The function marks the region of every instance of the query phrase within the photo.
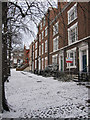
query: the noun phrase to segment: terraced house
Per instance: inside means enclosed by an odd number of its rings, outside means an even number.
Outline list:
[[[37,62],[35,63],[37,67],[38,71],[43,70],[49,65],[56,64],[60,65],[59,66],[59,71],[66,71],[70,70],[75,73],[78,71],[83,72],[90,72],[90,2],[65,2],[58,2],[58,8],[49,8],[46,14],[40,23],[38,27],[38,35],[37,39],[38,47],[37,52],[38,50]],[[72,63],[66,63],[66,59],[67,57],[70,58],[72,58]],[[36,69],[36,67],[33,68]]]

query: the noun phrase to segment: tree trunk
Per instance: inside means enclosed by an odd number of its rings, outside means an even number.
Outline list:
[[[8,72],[7,59],[7,35],[3,35],[2,38],[2,105],[4,110],[9,111],[9,109],[5,95],[5,81],[7,80],[8,76]],[[2,11],[3,11],[2,15],[2,19],[3,23],[2,23],[4,26],[4,33],[8,32],[7,31],[7,24],[6,20],[7,16],[6,7],[7,9],[7,3],[3,2],[5,3],[2,3]]]

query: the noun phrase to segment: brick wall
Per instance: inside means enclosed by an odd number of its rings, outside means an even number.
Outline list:
[[[42,69],[42,58],[43,60],[43,66],[45,70],[45,57],[48,57],[49,59],[49,60],[48,64],[52,64],[52,56],[57,54],[57,62],[59,65],[59,54],[61,49],[65,50],[64,51],[64,70],[66,70],[66,64],[67,50],[71,49],[78,46],[76,45],[78,44],[69,45],[68,36],[69,36],[68,31],[73,26],[76,24],[77,24],[78,41],[88,36],[90,36],[90,7],[90,3],[78,3],[73,2],[69,3],[58,3],[58,9],[53,8],[49,8],[46,14],[43,19],[40,22],[40,24],[38,26],[38,51],[38,58],[40,58],[41,60],[41,67]],[[70,23],[68,23],[68,11],[70,11],[75,4],[77,7],[77,17]],[[58,43],[58,49],[55,51],[53,51],[53,39],[54,39],[58,36],[59,36]],[[55,35],[53,35],[53,27],[58,21],[58,33]],[[46,39],[48,42],[48,50],[46,54],[45,52],[45,43]],[[44,52],[42,55],[42,43],[44,46]],[[45,36],[45,29],[47,26],[47,36]],[[41,55],[39,55],[39,51],[41,51]],[[41,42],[40,39],[40,33],[41,34]],[[41,49],[39,49],[39,47],[41,44]],[[44,23],[44,19],[45,17],[45,26]],[[42,24],[42,28],[39,27],[41,27],[41,22]],[[42,35],[42,30],[43,32],[43,36]],[[48,27],[49,25],[49,29]],[[43,38],[42,40],[42,36]],[[38,61],[36,62],[38,63]],[[36,65],[38,66],[40,65]],[[77,53],[77,50],[76,51]],[[34,58],[35,60],[35,57]]]

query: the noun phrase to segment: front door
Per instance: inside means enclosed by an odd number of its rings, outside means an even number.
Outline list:
[[[60,56],[60,71],[61,71],[65,70],[63,68],[63,56]]]
[[[83,51],[82,52],[82,64],[83,72],[87,72],[87,59],[86,50],[85,50]]]

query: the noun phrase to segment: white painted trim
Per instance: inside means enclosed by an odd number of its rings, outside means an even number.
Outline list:
[[[68,25],[74,21],[76,18],[77,20],[77,16],[72,20],[69,22],[69,16],[70,12],[74,9],[75,6],[77,6],[77,3],[75,4],[71,7],[67,13],[68,13]]]
[[[53,52],[54,52],[58,50],[58,47],[57,50],[54,50],[54,42],[57,38],[57,43],[58,41],[57,46],[59,42],[59,40],[58,42],[59,36],[58,36],[54,38],[53,41]]]
[[[54,52],[49,53],[52,54],[56,52],[60,52],[59,51],[71,46],[80,42],[82,42],[87,39],[90,38],[90,36],[88,36],[80,40],[76,41],[76,42],[66,46],[61,48]]]
[[[69,32],[72,30],[77,27],[78,28],[78,22],[77,22],[69,28],[68,29],[68,44],[70,45],[77,42],[78,40],[78,30],[77,28],[77,32],[76,29],[75,30],[75,42],[70,43],[71,39],[70,38],[69,40],[70,36]],[[77,33],[77,37],[76,39],[76,34]]]
[[[78,24],[78,22],[77,22],[69,28],[68,27],[68,31],[69,31],[75,28]]]
[[[85,50],[86,50],[87,60],[87,67],[89,62],[88,59],[88,45],[83,46],[85,45],[79,47],[79,71],[82,71],[83,70],[82,66],[83,68],[82,63],[82,51]],[[87,68],[87,73],[88,71],[88,66]]]
[[[56,55],[52,55],[52,61],[53,59],[53,58],[58,56],[58,54],[54,54]],[[57,60],[58,60],[58,59],[57,58]],[[53,61],[52,62],[53,64]]]
[[[68,53],[73,52],[71,51],[76,51],[76,47],[75,47],[71,49],[66,51]]]
[[[66,67],[66,69],[72,68],[76,68],[76,66],[70,66]]]
[[[62,55],[63,63],[63,72],[64,70],[64,51],[61,51],[60,55],[59,53],[59,69],[61,72],[61,57]]]
[[[74,48],[66,51],[67,54],[69,54],[69,56],[70,58],[70,53],[74,52],[72,53],[74,53],[74,58],[73,63],[74,61],[74,66],[70,66],[70,63],[69,66],[65,67],[68,68],[76,68],[75,61],[76,63],[75,58],[76,47],[74,47]],[[67,62],[67,64],[68,64],[68,63]],[[68,56],[67,56],[67,57],[68,57]]]
[[[53,35],[54,37],[57,33],[58,35],[59,25],[59,21],[57,21],[53,26]],[[57,26],[57,30],[56,32],[55,26]]]

